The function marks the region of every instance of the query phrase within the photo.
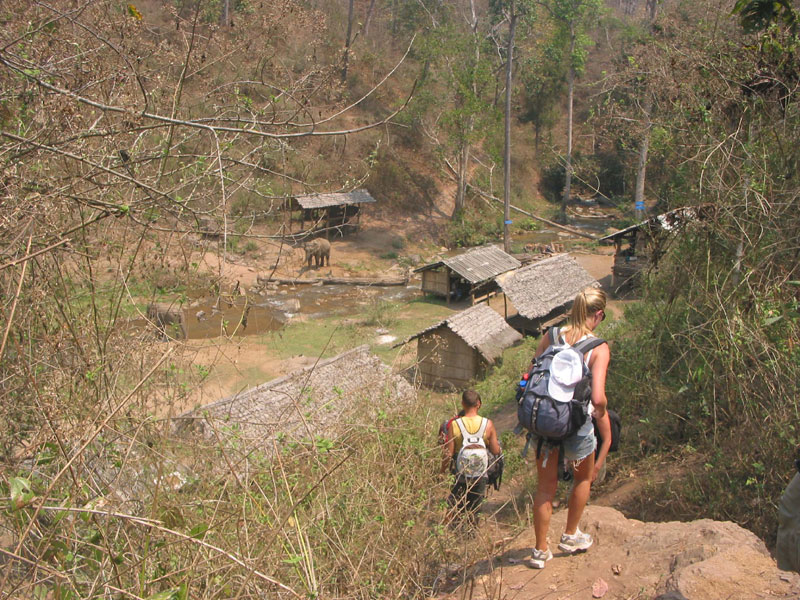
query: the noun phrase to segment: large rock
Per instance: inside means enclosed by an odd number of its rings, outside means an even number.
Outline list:
[[[585,516],[586,530],[594,535],[598,546],[592,557],[596,568],[624,549],[624,556],[619,556],[624,572],[634,572],[637,566],[652,564],[651,573],[640,573],[639,578],[651,580],[659,592],[677,592],[690,599],[715,600],[753,598],[769,589],[774,595],[800,594],[800,577],[782,579],[764,543],[754,534],[731,522],[722,522],[705,519],[689,522],[646,523],[626,518],[613,508],[590,507]],[[611,545],[610,552],[600,549]]]
[[[534,594],[542,586],[554,585],[561,592],[583,588],[591,589],[592,582],[601,577],[610,584],[606,598],[631,598],[652,599],[661,594],[672,594],[670,598],[686,598],[690,600],[718,600],[768,598],[799,599],[800,595],[800,575],[780,571],[763,542],[754,534],[731,522],[721,522],[705,519],[689,522],[648,523],[626,518],[618,511],[609,507],[588,506],[581,523],[581,529],[591,534],[596,543],[585,553],[567,557],[554,547],[566,523],[566,510],[554,513],[550,527],[550,539],[556,556],[547,566],[539,580],[524,584],[524,594]],[[514,576],[506,571],[504,586],[514,585]],[[520,579],[530,580],[530,571],[519,570]],[[533,544],[532,530],[525,542]]]

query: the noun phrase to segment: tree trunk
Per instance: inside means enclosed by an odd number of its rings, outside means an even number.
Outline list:
[[[348,65],[350,48],[351,44],[352,28],[354,16],[354,0],[349,0],[348,19],[345,44],[345,48],[343,60],[343,65],[341,79],[342,83],[345,83],[347,78]]]
[[[376,0],[371,0],[365,17],[364,27],[363,25],[364,36],[368,35],[369,27],[371,21]]]
[[[463,140],[459,154],[458,163],[456,196],[452,218],[456,218],[463,213],[467,183],[467,179],[469,155],[469,144]]]
[[[505,114],[504,172],[504,251],[510,253],[510,189],[511,167],[511,102],[512,86],[513,52],[517,15],[515,9],[515,1],[511,0],[511,6],[507,52],[506,79]]]
[[[565,171],[565,182],[560,213],[560,217],[562,221],[566,221],[566,208],[571,196],[572,163],[573,127],[573,110],[574,88],[575,73],[572,59],[575,49],[576,37],[573,23],[570,23],[570,45],[569,56],[570,64],[568,72],[568,106],[567,149]]]
[[[634,199],[634,207],[641,206],[644,201],[644,194],[647,160],[650,140],[651,126],[652,95],[647,91],[643,108],[646,121],[646,127],[640,145]]]
[[[648,14],[648,17],[651,22],[655,20],[657,13],[658,4],[657,0],[647,0],[646,6]]]
[[[470,116],[468,124],[465,129],[466,133],[461,142],[458,157],[457,186],[455,202],[452,218],[458,217],[462,214],[465,203],[465,195],[468,184],[469,163],[470,151],[470,141],[475,122],[474,116]],[[470,0],[470,4],[472,15],[470,26],[472,33],[475,46],[476,65],[480,58],[480,42],[477,35],[477,28],[478,22],[474,5],[474,0]],[[472,85],[473,93],[477,95],[476,83],[473,77]]]
[[[220,17],[220,25],[224,26],[228,26],[230,23],[230,0],[223,0],[222,3]]]

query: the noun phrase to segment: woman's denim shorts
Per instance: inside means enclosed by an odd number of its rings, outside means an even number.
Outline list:
[[[597,439],[592,428],[587,435],[583,436],[575,435],[568,438],[563,441],[564,453],[567,460],[574,462],[580,461],[594,452],[597,446]]]
[[[569,462],[576,464],[594,452],[597,446],[597,440],[593,428],[585,435],[576,434],[566,439],[562,442],[564,450],[564,455]],[[542,447],[542,452],[545,458],[544,465],[545,467],[550,454],[551,449],[557,447],[544,443]],[[538,443],[538,438],[534,437],[534,443]]]

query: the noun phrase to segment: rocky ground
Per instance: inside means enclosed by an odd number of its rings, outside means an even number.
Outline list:
[[[443,600],[534,599],[558,600],[600,598],[623,600],[728,600],[773,598],[800,599],[800,576],[778,570],[765,545],[752,533],[730,522],[718,522],[705,519],[689,522],[646,523],[628,518],[614,508],[589,505],[580,527],[594,537],[594,546],[586,552],[570,556],[558,550],[544,570],[532,570],[524,564],[534,540],[532,528],[497,548],[490,557],[466,568],[455,566],[446,574],[445,590],[437,597]],[[554,513],[551,525],[551,540],[556,542],[566,522],[566,509]]]

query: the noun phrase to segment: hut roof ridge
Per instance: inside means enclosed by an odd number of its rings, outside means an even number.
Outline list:
[[[713,210],[713,205],[709,204],[704,204],[697,206],[689,206],[677,208],[651,217],[640,222],[605,236],[598,238],[598,242],[605,242],[615,240],[637,230],[645,228],[652,230],[660,230],[670,232],[678,228],[687,222],[700,219]]]
[[[520,267],[522,263],[493,244],[468,249],[464,252],[418,268],[415,273],[444,265],[453,270],[470,283],[475,284],[490,280],[498,275]]]
[[[377,201],[364,189],[360,189],[347,192],[338,192],[302,195],[294,196],[297,203],[304,209],[309,209],[324,208],[333,206],[352,205],[357,204],[374,203]]]
[[[503,318],[486,304],[479,304],[454,314],[443,320],[409,337],[395,346],[402,345],[440,327],[447,326],[469,346],[478,351],[487,362],[492,363],[501,356],[504,349],[512,345],[522,338],[521,334],[509,326]]]
[[[310,426],[312,432],[336,427],[344,414],[360,399],[371,398],[384,393],[398,401],[410,400],[414,395],[413,387],[406,381],[392,372],[365,344],[334,357],[319,361],[315,364],[180,415],[176,420],[179,427],[186,423],[212,421],[217,429],[234,426],[246,437],[265,447],[280,433],[303,435]]]
[[[523,267],[498,279],[499,286],[522,317],[537,319],[545,316],[555,309],[571,302],[578,293],[588,287],[599,287],[599,283],[586,271],[578,263],[569,253],[556,255]]]

